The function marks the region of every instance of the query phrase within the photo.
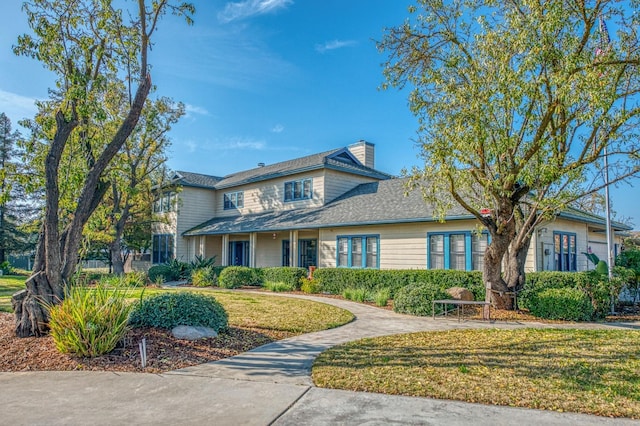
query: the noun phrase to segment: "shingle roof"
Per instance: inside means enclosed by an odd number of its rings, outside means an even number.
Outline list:
[[[173,184],[177,184],[188,187],[209,188],[214,189],[216,184],[224,178],[214,176],[195,173],[183,171],[175,171],[172,181]]]
[[[362,184],[327,204],[323,207],[272,212],[223,218],[215,218],[186,232],[186,236],[261,231],[268,232],[295,229],[314,229],[326,227],[435,221],[432,208],[425,203],[419,191],[412,191],[405,197],[405,179],[391,179],[370,183]],[[469,213],[459,207],[451,210],[448,219],[473,218]]]
[[[228,175],[223,178],[216,184],[216,188],[220,189],[280,177],[311,170],[319,169],[324,167],[347,171],[352,173],[374,177],[380,179],[389,179],[391,176],[371,168],[365,167],[352,157],[348,152],[346,148],[340,148],[299,158],[255,168]]]
[[[231,217],[213,219],[185,232],[186,236],[223,234],[228,233],[267,232],[283,231],[293,229],[313,229],[346,226],[403,223],[430,222],[437,221],[432,207],[423,200],[421,192],[417,190],[411,191],[405,196],[406,179],[390,179],[360,185],[322,207],[269,212]],[[568,209],[560,214],[560,217],[604,225],[604,218],[574,209]],[[449,210],[446,220],[469,219],[475,218],[461,207],[456,205]],[[614,227],[619,230],[629,230],[626,225],[615,222]]]

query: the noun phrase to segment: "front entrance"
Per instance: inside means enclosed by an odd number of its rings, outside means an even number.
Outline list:
[[[299,242],[299,267],[309,268],[311,266],[317,266],[317,239],[300,239]]]
[[[289,267],[290,265],[290,244],[289,240],[283,240],[282,243],[282,266],[285,267]]]
[[[249,266],[249,241],[234,241],[229,243],[229,266]]]

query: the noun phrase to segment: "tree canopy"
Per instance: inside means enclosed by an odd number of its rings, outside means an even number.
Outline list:
[[[604,186],[598,167],[606,148],[608,152],[612,183],[636,176],[640,170],[640,142],[638,138],[640,113],[640,44],[637,31],[640,18],[637,12],[637,1],[582,1],[492,0],[464,1],[419,0],[409,11],[410,16],[403,25],[387,30],[377,47],[389,55],[384,67],[385,87],[409,87],[409,107],[419,120],[418,134],[424,165],[409,172],[412,187],[420,187],[428,201],[436,205],[442,218],[452,203],[458,203],[475,216],[492,237],[485,259],[485,280],[496,291],[518,286],[523,281],[523,263],[535,225],[551,218],[576,200]],[[505,282],[500,275],[502,260],[507,259]]]

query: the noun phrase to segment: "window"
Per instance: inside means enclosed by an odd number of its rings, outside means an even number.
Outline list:
[[[427,237],[428,246],[427,249],[427,268],[432,269],[478,270],[483,270],[484,260],[484,253],[489,241],[487,232],[479,235],[475,234],[470,231],[462,231],[460,232],[429,233]]]
[[[483,233],[479,235],[476,234],[472,236],[472,270],[484,270],[484,258],[486,249],[488,245],[488,233]]]
[[[153,213],[163,213],[173,211],[175,210],[175,203],[178,195],[174,192],[164,192],[166,193],[159,194],[154,201],[153,208]]]
[[[243,208],[244,206],[244,195],[242,190],[238,192],[224,193],[224,210]]]
[[[228,244],[229,254],[229,266],[249,266],[249,241],[233,241]]]
[[[284,201],[292,201],[303,200],[312,198],[312,178],[308,178],[294,181],[285,182],[284,187]]]
[[[153,235],[152,248],[152,263],[157,264],[165,263],[173,259],[174,255],[174,235],[170,234],[162,234],[158,235]]]
[[[379,268],[379,235],[364,235],[362,236],[339,236],[337,239],[337,267],[360,268]]]
[[[577,249],[576,244],[576,234],[572,233],[554,232],[554,267],[556,271],[577,271],[576,258]]]
[[[299,242],[299,260],[298,265],[301,267],[308,268],[311,266],[317,266],[317,239],[300,239]]]

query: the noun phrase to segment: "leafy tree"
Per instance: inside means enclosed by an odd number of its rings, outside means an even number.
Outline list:
[[[145,0],[136,1],[137,10],[116,10],[111,1],[93,0],[32,0],[23,5],[33,34],[20,35],[15,53],[36,58],[57,75],[56,87],[50,91],[50,100],[39,103],[39,115],[32,123],[33,141],[45,142],[47,149],[41,159],[44,165],[45,211],[32,276],[26,281],[26,289],[13,295],[12,302],[16,316],[16,332],[18,336],[42,335],[47,332],[48,316],[45,306],[58,303],[64,299],[66,287],[77,266],[83,228],[109,188],[109,184],[104,178],[105,172],[138,123],[152,85],[147,60],[150,41],[160,17],[169,12],[183,16],[190,22],[194,9],[191,4],[181,3],[174,5],[168,0],[154,0],[149,6]],[[108,122],[106,107],[111,96],[120,96],[119,87],[128,83],[137,86],[127,98],[129,105],[125,116],[118,123]],[[76,172],[77,168],[66,169],[60,161],[74,157],[71,153],[82,154],[85,174],[76,173],[66,180],[68,170]],[[104,141],[91,132],[102,124],[113,127],[109,139]],[[61,193],[79,188],[69,199],[74,201],[66,205],[61,204]]]
[[[417,5],[410,8],[410,18],[403,25],[387,30],[377,47],[390,54],[383,70],[387,80],[383,87],[410,87],[409,106],[419,120],[419,140],[425,165],[410,172],[410,188],[420,187],[442,218],[455,202],[474,215],[491,236],[491,242],[485,254],[484,280],[492,299],[498,306],[509,307],[511,301],[503,292],[518,288],[524,283],[524,263],[534,228],[586,194],[598,191],[603,185],[597,166],[608,149],[612,183],[636,175],[640,169],[638,129],[640,110],[640,46],[636,29],[638,24],[637,1],[578,1],[490,0],[464,1],[418,0]],[[615,36],[609,41],[602,16],[615,28]]]
[[[153,199],[152,184],[154,176],[162,172],[162,168],[166,161],[166,148],[171,144],[166,134],[184,113],[184,106],[173,102],[167,98],[161,98],[147,104],[144,109],[138,125],[114,159],[106,175],[110,185],[105,198],[87,227],[92,230],[90,237],[107,245],[109,255],[108,259],[114,273],[119,274],[124,273],[124,266],[128,253],[128,248],[148,246],[151,236],[151,216]],[[143,241],[140,241],[140,231],[145,232]]]

